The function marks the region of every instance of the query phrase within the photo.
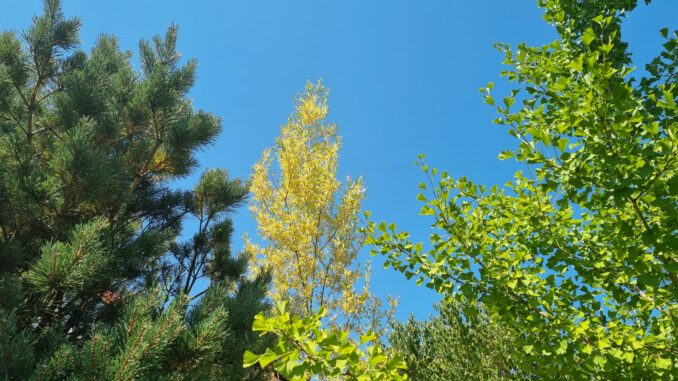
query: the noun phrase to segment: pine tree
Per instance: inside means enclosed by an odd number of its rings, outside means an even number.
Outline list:
[[[176,50],[177,28],[171,25],[165,36],[139,43],[140,73],[131,66],[132,53],[120,49],[114,36],[101,36],[90,52],[78,51],[80,19],[64,17],[58,0],[46,0],[43,12],[23,34],[4,32],[0,37],[0,375],[8,380],[105,379],[256,379],[261,371],[242,371],[242,357],[245,347],[258,348],[266,343],[249,334],[255,314],[268,309],[265,294],[270,278],[265,272],[255,279],[246,278],[247,258],[231,254],[230,239],[233,230],[229,215],[246,197],[247,187],[221,170],[207,171],[192,191],[171,190],[170,181],[190,174],[197,164],[193,152],[211,143],[222,128],[218,117],[194,108],[186,96],[195,79],[196,61],[182,59]],[[189,216],[195,216],[201,224],[191,240],[185,243],[176,242],[183,222]],[[196,282],[202,278],[210,281],[207,290],[196,290]]]

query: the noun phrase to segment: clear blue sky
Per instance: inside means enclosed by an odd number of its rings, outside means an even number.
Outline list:
[[[215,144],[198,155],[203,168],[225,167],[234,176],[246,178],[264,148],[270,147],[292,108],[292,97],[309,80],[323,79],[330,88],[331,119],[339,125],[344,144],[341,152],[340,175],[363,176],[368,189],[364,209],[371,210],[374,219],[392,221],[424,240],[428,234],[427,220],[418,216],[417,185],[422,179],[421,172],[412,164],[418,153],[427,153],[430,165],[449,170],[452,176],[466,176],[487,184],[504,183],[518,167],[515,163],[497,161],[498,151],[516,144],[503,129],[490,123],[495,111],[482,102],[478,89],[490,81],[497,82],[496,93],[501,95],[510,89],[498,78],[503,57],[492,48],[494,42],[540,44],[550,42],[557,36],[543,21],[535,0],[487,0],[367,1],[363,0],[243,1],[118,0],[114,1],[64,0],[65,14],[82,18],[84,24],[80,38],[87,49],[101,32],[118,36],[122,47],[136,52],[138,40],[163,32],[172,21],[180,26],[179,47],[184,56],[198,59],[198,80],[191,94],[195,106],[223,117],[224,131]],[[628,17],[623,31],[639,68],[660,50],[659,28],[678,28],[678,0],[656,0],[649,6],[642,4]],[[403,319],[411,312],[421,319],[428,317],[437,298],[433,292],[404,279],[400,273],[382,269],[380,258],[374,258],[373,288],[379,296],[398,295],[402,301],[397,318]],[[21,30],[29,25],[31,16],[41,11],[41,0],[1,1],[0,29]],[[240,250],[242,233],[256,234],[256,226],[245,207],[235,216],[236,238],[233,249]],[[195,182],[199,173],[176,184],[186,188]],[[360,258],[370,259],[366,249]]]

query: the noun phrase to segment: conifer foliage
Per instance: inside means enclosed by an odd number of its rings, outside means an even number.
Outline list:
[[[101,36],[89,53],[78,49],[80,20],[64,16],[58,0],[46,0],[43,12],[24,33],[4,32],[0,37],[0,376],[8,380],[106,379],[111,380],[154,379],[256,379],[260,371],[242,369],[244,347],[256,349],[263,342],[249,333],[255,315],[268,308],[264,296],[270,278],[265,272],[253,279],[246,278],[247,259],[231,255],[230,240],[233,229],[229,214],[246,199],[247,187],[221,170],[207,171],[192,191],[170,190],[168,181],[190,174],[196,166],[195,151],[212,142],[221,129],[219,118],[194,108],[186,96],[195,79],[196,61],[182,59],[176,49],[177,28],[171,25],[165,36],[139,43],[140,73],[131,66],[132,53],[120,50],[114,36]],[[195,217],[200,224],[192,239],[182,244],[175,241],[186,217]],[[200,280],[208,280],[209,288],[197,293],[195,286]]]
[[[508,327],[490,321],[485,313],[476,305],[463,305],[448,300],[436,305],[438,315],[425,322],[416,321],[412,315],[407,322],[395,323],[389,337],[392,350],[404,358],[407,368],[407,374],[413,380],[439,381],[456,380],[482,381],[501,380],[522,380],[535,379],[532,375],[521,370],[517,365],[515,342],[515,333]]]

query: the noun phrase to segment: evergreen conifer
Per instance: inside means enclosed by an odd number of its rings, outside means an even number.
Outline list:
[[[231,254],[230,241],[233,229],[229,214],[247,198],[247,186],[222,170],[207,171],[192,191],[172,190],[170,181],[190,174],[197,164],[194,153],[212,142],[221,130],[220,118],[195,108],[186,96],[195,81],[196,61],[182,59],[176,48],[177,28],[171,25],[165,36],[139,43],[140,73],[131,64],[132,53],[121,50],[115,37],[102,35],[89,53],[78,49],[81,20],[63,16],[59,0],[45,0],[44,11],[24,33],[6,32],[0,34],[0,376],[7,380],[258,379],[262,371],[242,369],[244,348],[255,349],[265,344],[250,332],[255,314],[268,309],[265,294],[270,277],[266,272],[253,279],[246,278],[247,258]],[[184,219],[196,217],[199,227],[191,239],[183,243],[177,242]],[[201,279],[209,281],[207,289],[197,289]]]

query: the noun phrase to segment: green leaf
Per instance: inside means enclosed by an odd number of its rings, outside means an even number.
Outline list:
[[[634,353],[632,352],[625,352],[623,358],[624,356],[624,360],[628,363],[633,363],[634,357]]]
[[[340,374],[347,365],[348,364],[348,360],[346,359],[337,359],[335,365],[337,369],[339,372]]]
[[[602,356],[594,356],[593,361],[594,364],[601,368],[603,368],[607,362],[607,360]]]
[[[514,153],[512,151],[508,150],[503,150],[505,151],[500,152],[498,156],[499,161],[500,160],[504,160],[509,159],[514,157]]]
[[[672,366],[672,362],[670,358],[666,358],[658,357],[655,362],[655,366],[659,369],[668,369]]]
[[[378,364],[386,360],[387,358],[386,356],[380,353],[375,355],[369,359],[369,362],[372,367],[374,367]]]
[[[245,351],[244,355],[243,366],[245,367],[249,367],[255,365],[259,360],[261,356],[253,353],[249,351]]]
[[[556,348],[555,353],[561,355],[567,352],[568,344],[567,340],[566,339],[562,339],[559,343],[558,347]]]
[[[577,72],[581,72],[583,69],[583,56],[579,55],[576,59],[572,60],[567,66]]]
[[[505,107],[510,108],[515,102],[515,98],[513,97],[505,97],[504,99],[503,97],[503,103],[507,106]]]
[[[360,338],[360,344],[363,345],[370,341],[376,340],[377,339],[376,335],[372,332],[371,331],[364,335],[361,335]]]
[[[582,41],[585,46],[589,46],[596,36],[592,28],[587,28],[582,35],[581,39]]]
[[[556,142],[556,147],[557,145],[558,149],[564,152],[566,149],[567,145],[569,141],[567,138],[559,138]]]
[[[253,324],[253,331],[264,331],[268,329],[268,326],[265,320],[257,316],[254,321]]]
[[[262,368],[265,367],[272,362],[278,359],[279,357],[278,355],[267,348],[266,352],[262,355],[259,358],[259,362]]]
[[[643,124],[642,127],[645,131],[653,135],[654,135],[658,134],[659,130],[659,123],[645,123],[647,124]]]

